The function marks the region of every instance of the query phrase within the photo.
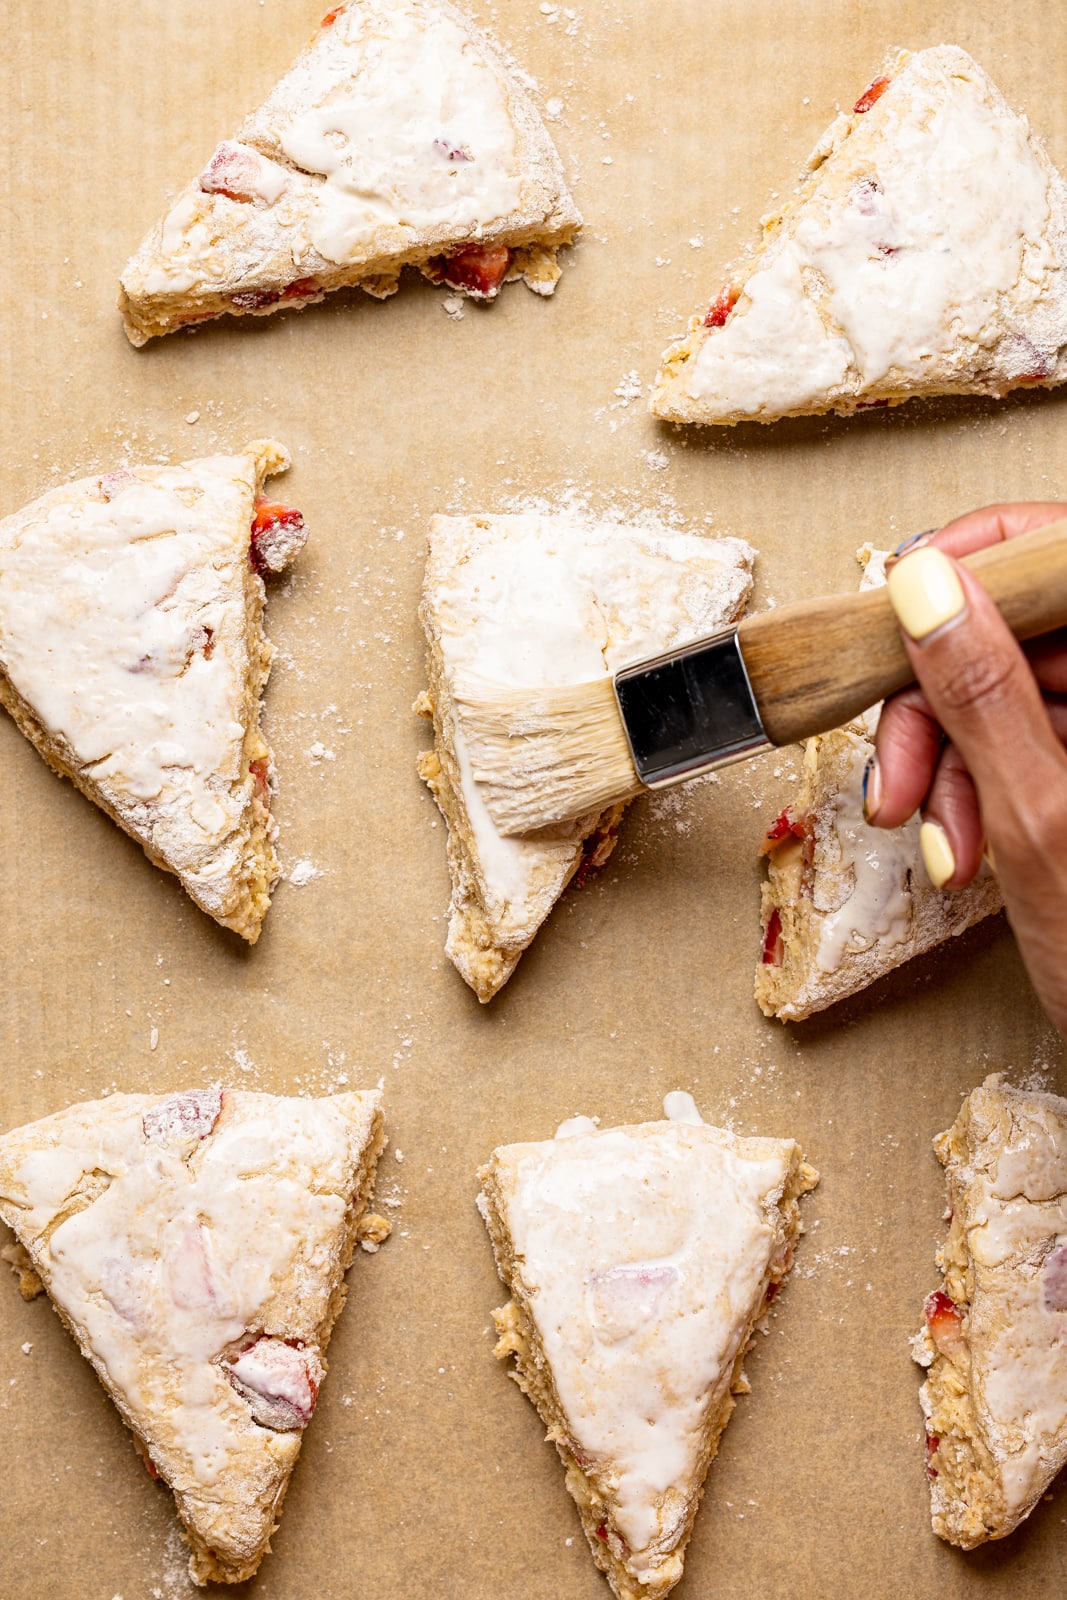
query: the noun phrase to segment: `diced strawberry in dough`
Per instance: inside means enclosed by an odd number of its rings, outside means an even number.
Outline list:
[[[762,963],[776,965],[781,964],[784,949],[781,937],[781,919],[779,910],[776,906],[772,911],[766,927],[761,956]]]
[[[926,1460],[926,1474],[931,1481],[936,1479],[938,1475],[937,1468],[933,1463],[933,1459],[938,1447],[939,1442],[938,1437],[927,1432],[925,1438]]]
[[[254,570],[259,573],[281,571],[306,539],[306,529],[302,513],[296,508],[261,498],[255,505],[251,528],[250,559]]]
[[[265,807],[269,808],[270,793],[268,763],[266,759],[258,759],[250,762],[249,769],[253,782],[255,795]]]
[[[510,266],[511,252],[507,246],[498,245],[470,245],[450,255],[433,257],[427,264],[428,271],[435,282],[443,282],[451,287],[462,289],[475,296],[490,298],[498,292]]]
[[[854,105],[853,110],[854,114],[863,114],[870,110],[889,86],[890,80],[887,76],[879,76],[870,84]]]
[[[263,1335],[253,1340],[235,1358],[223,1363],[232,1384],[248,1402],[256,1421],[277,1431],[295,1431],[306,1426],[314,1411],[324,1370],[314,1352],[275,1337]]]
[[[967,1348],[962,1326],[962,1315],[958,1307],[944,1291],[935,1291],[927,1297],[924,1308],[927,1325],[936,1348],[944,1356],[950,1358]]]
[[[719,327],[725,324],[733,308],[740,296],[740,289],[731,284],[725,284],[712,303],[702,322],[705,327]]]
[[[204,1139],[211,1134],[221,1112],[223,1101],[223,1090],[217,1086],[181,1092],[144,1113],[141,1124],[146,1142],[164,1144],[192,1139]]]
[[[222,194],[235,201],[247,202],[260,199],[270,202],[277,198],[287,184],[284,170],[276,164],[265,159],[255,149],[234,141],[224,141],[219,144],[208,165],[199,178],[200,187],[205,192]]]

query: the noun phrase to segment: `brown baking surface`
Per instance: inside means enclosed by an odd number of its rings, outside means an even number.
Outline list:
[[[616,1122],[657,1117],[667,1089],[691,1089],[705,1117],[744,1132],[796,1136],[822,1173],[794,1274],[748,1364],[754,1392],[740,1402],[710,1476],[678,1598],[1047,1596],[1064,1590],[1067,1508],[1063,1486],[1012,1539],[962,1557],[930,1534],[915,1369],[906,1344],[932,1286],[944,1191],[929,1139],[954,1118],[962,1095],[996,1067],[1067,1092],[1062,1049],[1034,1001],[1009,932],[998,918],[834,1012],[792,1029],[762,1019],[750,995],[759,936],[757,842],[791,788],[792,754],[632,810],[607,870],[562,903],[498,1000],[481,1008],[442,955],[448,887],[442,823],[413,766],[427,730],[409,712],[423,679],[417,604],[426,523],[433,511],[506,510],[532,495],[677,513],[689,527],[746,536],[759,548],[757,603],[853,585],[857,544],[883,545],[992,499],[1067,497],[1067,390],[700,434],[655,425],[643,405],[662,347],[718,285],[835,110],[857,98],[891,46],[956,42],[971,51],[1067,166],[1066,56],[1057,1],[676,0],[549,4],[510,0],[478,13],[562,110],[552,127],[588,225],[551,302],[516,286],[453,321],[439,291],[416,279],[385,305],[348,292],[301,314],[211,328],[132,351],[114,309],[117,273],[163,205],[285,69],[324,8],[306,0],[101,0],[72,7],[6,0],[0,169],[5,438],[0,511],[11,511],[63,479],[129,462],[200,455],[270,433],[289,445],[296,465],[277,488],[306,511],[312,542],[272,597],[267,625],[279,649],[265,720],[280,766],[280,853],[319,872],[300,887],[282,882],[256,949],[219,930],[100,813],[49,772],[7,718],[1,718],[4,1008],[0,1129],[114,1089],[162,1091],[218,1078],[284,1093],[384,1083],[390,1144],[379,1173],[395,1237],[355,1263],[325,1385],[274,1545],[250,1591],[260,1600],[401,1600],[424,1594],[479,1600],[606,1600],[536,1414],[492,1358],[489,1311],[502,1297],[475,1202],[475,1169],[496,1142],[544,1137],[575,1112]],[[4,1600],[170,1600],[191,1595],[170,1495],[149,1480],[104,1393],[43,1299],[27,1307],[0,1277],[0,1594]]]

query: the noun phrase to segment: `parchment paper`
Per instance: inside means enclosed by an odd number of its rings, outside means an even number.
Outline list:
[[[445,831],[413,765],[427,731],[409,712],[424,677],[416,608],[427,520],[435,510],[507,510],[530,499],[651,508],[700,530],[744,535],[760,549],[757,604],[853,586],[858,543],[885,544],[992,499],[1067,497],[1067,391],[699,434],[670,431],[646,416],[644,394],[665,343],[716,290],[777,191],[786,192],[838,103],[850,106],[893,46],[956,42],[971,50],[1067,165],[1066,51],[1056,1],[630,0],[505,0],[478,13],[535,80],[588,224],[550,303],[512,285],[494,306],[447,315],[444,293],[415,278],[385,305],[348,292],[307,313],[205,329],[132,351],[113,308],[119,269],[165,204],[288,66],[322,9],[311,0],[94,0],[75,7],[6,0],[0,112],[0,353],[5,419],[0,511],[10,511],[66,478],[139,461],[196,456],[272,433],[293,449],[295,468],[280,491],[305,510],[313,539],[270,603],[269,628],[279,648],[265,722],[278,757],[284,882],[255,950],[213,926],[100,812],[52,776],[7,718],[0,719],[4,1129],[112,1089],[163,1091],[216,1079],[292,1093],[385,1082],[390,1139],[378,1190],[396,1231],[377,1257],[360,1256],[278,1535],[250,1591],[260,1600],[435,1596],[480,1600],[605,1600],[537,1415],[492,1358],[489,1310],[503,1298],[477,1211],[475,1169],[497,1142],[549,1136],[564,1116],[597,1113],[605,1124],[658,1116],[666,1090],[691,1089],[706,1117],[746,1132],[796,1136],[822,1174],[793,1278],[748,1363],[754,1393],[740,1402],[709,1480],[678,1598],[1051,1596],[1067,1576],[1063,1488],[1010,1540],[963,1557],[930,1534],[917,1388],[907,1344],[935,1275],[944,1186],[929,1143],[989,1069],[1067,1091],[1061,1047],[1035,1003],[1009,931],[998,918],[829,1015],[792,1029],[762,1019],[750,996],[759,941],[757,843],[796,779],[793,753],[633,810],[601,878],[565,898],[499,999],[481,1009],[444,958]],[[25,1304],[0,1280],[0,1590],[5,1600],[188,1600],[171,1495],[149,1480],[105,1394],[43,1299]]]

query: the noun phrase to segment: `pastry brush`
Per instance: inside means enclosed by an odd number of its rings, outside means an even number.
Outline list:
[[[524,835],[599,811],[643,792],[665,787],[839,726],[914,679],[886,590],[878,588],[791,604],[749,617],[722,632],[596,680],[559,687],[524,689],[468,679],[454,688],[465,752],[492,821],[506,835]],[[1066,519],[966,556],[961,562],[981,581],[1018,639],[1031,638],[1067,624],[1067,524]]]

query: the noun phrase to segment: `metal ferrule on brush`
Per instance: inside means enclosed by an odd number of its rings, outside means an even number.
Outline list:
[[[618,672],[612,682],[637,776],[649,788],[665,787],[773,748],[762,723],[734,627],[696,645],[677,650]]]

